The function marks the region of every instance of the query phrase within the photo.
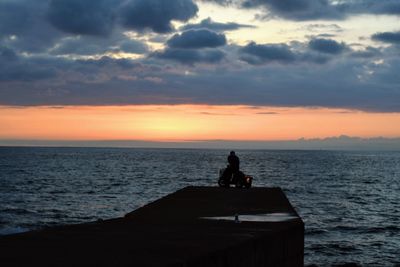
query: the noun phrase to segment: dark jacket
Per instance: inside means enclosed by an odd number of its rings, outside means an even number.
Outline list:
[[[239,171],[239,167],[240,163],[239,158],[235,155],[229,155],[228,158],[228,162],[230,166],[230,168],[234,171]]]

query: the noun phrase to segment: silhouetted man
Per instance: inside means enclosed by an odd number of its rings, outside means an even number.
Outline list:
[[[239,167],[240,163],[239,158],[236,156],[234,151],[231,151],[229,156],[228,157],[228,161],[230,168],[233,173],[235,173],[239,171]]]

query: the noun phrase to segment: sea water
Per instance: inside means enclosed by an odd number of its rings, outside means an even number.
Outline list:
[[[186,186],[193,185],[216,186],[219,169],[225,167],[228,150],[154,149],[68,148],[24,148],[0,147],[0,235],[15,233],[56,225],[86,222],[122,216],[135,209]],[[282,151],[241,150],[236,151],[241,161],[241,169],[246,173],[254,176],[253,186],[281,187],[305,223],[305,263],[323,266],[352,262],[368,266],[392,266],[400,263],[400,152],[349,152],[327,151]]]

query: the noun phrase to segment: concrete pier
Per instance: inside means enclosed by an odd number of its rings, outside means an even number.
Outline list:
[[[0,266],[157,266],[197,267],[204,266],[233,266],[237,267],[268,266],[303,266],[304,240],[304,224],[280,188],[256,188],[246,189],[207,187],[187,187],[130,213],[121,218],[76,225],[63,226],[9,236],[0,237]]]

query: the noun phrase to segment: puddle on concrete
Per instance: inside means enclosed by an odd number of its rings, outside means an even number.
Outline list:
[[[299,218],[295,215],[290,213],[270,213],[266,214],[248,215],[243,215],[239,214],[236,219],[236,215],[230,216],[207,217],[201,217],[201,219],[216,220],[235,221],[242,222],[280,222],[292,220]]]

